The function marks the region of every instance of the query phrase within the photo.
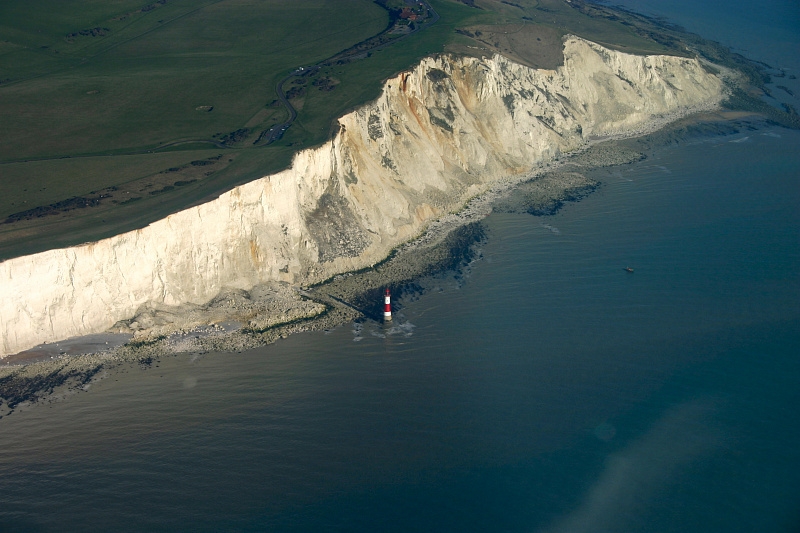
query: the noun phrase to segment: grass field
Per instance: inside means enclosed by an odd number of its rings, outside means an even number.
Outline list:
[[[69,28],[63,23],[51,25],[37,50],[27,48],[1,56],[0,79],[11,79],[0,87],[3,98],[0,119],[5,126],[0,134],[0,157],[2,161],[81,154],[96,155],[153,149],[177,139],[203,139],[237,130],[274,98],[274,84],[283,73],[303,63],[313,63],[381,30],[387,22],[384,10],[366,0],[242,1],[227,0],[205,3],[201,9],[196,1],[171,0],[163,6],[120,23],[116,32],[112,12],[101,14],[91,10],[92,19],[74,22],[71,29],[79,31],[82,26],[112,28],[105,36],[80,36],[71,44],[64,36]],[[49,10],[52,5],[79,3],[41,0],[25,3],[31,14]],[[24,69],[24,59],[33,55],[46,56],[32,60],[30,69]],[[8,13],[0,13],[0,19],[15,26]],[[34,41],[33,29],[26,34],[26,45]],[[45,64],[52,72],[40,76],[39,72]],[[211,112],[197,109],[202,106],[214,106]],[[73,4],[75,12],[84,9]]]
[[[281,140],[268,146],[256,143],[261,132],[286,119],[286,110],[275,102],[275,83],[298,66],[315,64],[383,31],[389,23],[388,12],[371,0],[160,0],[150,3],[133,0],[6,0],[0,4],[0,175],[0,223],[0,259],[101,238],[141,226],[183,208],[211,198],[233,186],[286,167],[296,150],[318,144],[329,138],[333,119],[377,95],[383,79],[411,66],[423,56],[444,51],[473,53],[488,43],[475,41],[455,30],[477,26],[521,24],[544,28],[552,47],[559,45],[558,37],[569,32],[634,51],[657,52],[665,49],[617,22],[587,17],[559,0],[474,1],[430,0],[442,19],[434,25],[357,61],[326,67],[283,88],[295,90],[292,102],[298,110],[298,119]],[[84,198],[90,207],[75,209],[73,197]],[[534,46],[525,53],[537,55]]]

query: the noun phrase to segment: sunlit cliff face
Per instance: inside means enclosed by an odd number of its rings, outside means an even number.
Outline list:
[[[332,141],[297,154],[290,169],[235,188],[211,202],[172,215],[145,228],[86,245],[40,253],[0,263],[0,355],[12,354],[43,342],[102,331],[130,316],[145,302],[174,304],[207,302],[224,287],[248,288],[271,279],[301,284],[320,281],[338,273],[367,266],[384,258],[392,248],[416,235],[434,218],[455,209],[497,180],[523,175],[536,165],[580,147],[589,139],[620,133],[634,134],[663,116],[716,105],[723,96],[723,83],[694,60],[664,56],[635,56],[613,51],[572,36],[564,42],[564,66],[554,71],[530,69],[499,56],[488,59],[442,56],[423,60],[416,68],[387,81],[380,98],[339,119],[340,129]]]

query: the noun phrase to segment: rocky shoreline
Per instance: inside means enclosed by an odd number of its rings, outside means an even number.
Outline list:
[[[723,122],[708,127],[708,117],[696,113],[714,111],[694,109],[679,116],[669,117],[672,126],[662,129],[661,122],[651,123],[649,130],[634,132],[635,138],[626,136],[589,142],[580,150],[534,169],[526,176],[501,180],[484,193],[472,199],[458,212],[444,216],[432,223],[421,236],[397,248],[384,261],[356,272],[341,274],[314,286],[300,288],[277,282],[257,286],[249,291],[228,289],[203,306],[146,306],[131,319],[117,324],[108,334],[128,333],[132,337],[124,345],[101,351],[76,355],[56,355],[47,360],[35,359],[31,362],[16,357],[0,367],[0,417],[32,404],[59,400],[71,394],[88,389],[95,380],[101,379],[118,368],[134,366],[149,367],[163,358],[182,353],[240,352],[269,344],[295,333],[333,328],[353,321],[380,320],[380,292],[389,286],[401,305],[403,295],[420,291],[419,279],[448,272],[457,274],[479,255],[479,244],[486,238],[481,219],[493,211],[531,214],[535,216],[552,216],[565,202],[578,201],[600,185],[584,175],[593,169],[632,163],[644,159],[646,151],[671,143],[693,132],[698,135],[726,135],[744,127],[757,128],[757,123],[745,122],[738,126]]]
[[[293,333],[331,328],[351,321],[380,320],[381,288],[389,286],[396,298],[420,290],[420,280],[428,276],[465,269],[478,254],[485,234],[481,219],[493,211],[547,216],[555,213],[567,202],[578,201],[602,185],[586,176],[592,169],[631,163],[644,159],[648,151],[696,136],[724,135],[762,126],[758,121],[737,121],[717,113],[717,104],[683,108],[675,112],[658,116],[635,129],[597,133],[587,139],[580,148],[570,145],[571,154],[551,156],[526,174],[498,179],[454,213],[445,214],[427,225],[422,234],[394,249],[386,259],[359,271],[341,274],[307,288],[276,281],[258,284],[248,290],[226,288],[205,304],[172,306],[156,303],[143,305],[132,318],[118,322],[104,335],[129,338],[123,345],[108,343],[108,348],[87,353],[59,350],[61,342],[0,359],[0,417],[27,405],[54,400],[87,388],[119,367],[138,366],[149,367],[163,358],[179,353],[237,352],[268,344]],[[765,110],[756,97],[745,95],[742,87],[763,85],[765,69],[724,48],[654,19],[576,0],[573,6],[596,18],[624,16],[639,31],[680,51],[691,50],[701,59],[703,69],[726,80],[728,109],[756,111],[775,121],[774,110]],[[452,133],[453,128],[444,111],[430,120]],[[376,131],[369,130],[371,141],[379,141],[386,132]],[[513,98],[504,104],[515,109]],[[393,122],[388,128],[398,135]]]

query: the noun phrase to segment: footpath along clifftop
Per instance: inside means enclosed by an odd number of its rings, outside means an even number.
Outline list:
[[[0,357],[46,342],[105,331],[146,305],[205,304],[224,289],[248,289],[263,283],[311,284],[382,261],[395,247],[417,236],[434,220],[462,208],[467,200],[483,192],[500,180],[523,179],[533,168],[580,149],[593,139],[640,134],[688,113],[717,106],[726,92],[721,77],[695,59],[666,56],[638,56],[615,51],[570,35],[564,41],[564,65],[555,70],[534,70],[498,55],[483,59],[445,55],[424,59],[418,66],[387,81],[379,99],[339,118],[339,131],[330,142],[297,154],[290,169],[237,187],[211,202],[178,212],[145,228],[88,244],[21,257],[0,263]]]

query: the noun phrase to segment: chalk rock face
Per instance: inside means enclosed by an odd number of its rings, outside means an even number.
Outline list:
[[[723,82],[692,59],[663,56],[635,56],[613,51],[571,36],[564,42],[565,65],[554,71],[530,69],[497,55],[490,59],[443,56],[423,60],[418,66],[387,81],[380,98],[339,119],[340,130],[330,142],[297,154],[290,169],[235,188],[209,203],[178,212],[145,228],[93,243],[16,258],[0,263],[0,355],[12,354],[43,342],[104,331],[117,322],[130,317],[145,303],[205,303],[225,287],[246,289],[263,282],[311,283],[378,262],[395,246],[415,236],[434,218],[453,210],[500,178],[526,173],[535,165],[577,148],[593,137],[635,131],[660,116],[717,104],[723,95]]]

